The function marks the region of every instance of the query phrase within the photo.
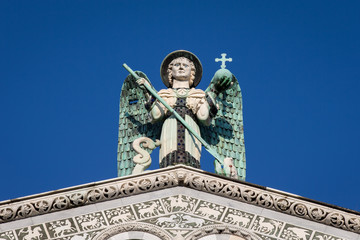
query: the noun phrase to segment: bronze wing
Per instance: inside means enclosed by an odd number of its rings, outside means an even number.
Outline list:
[[[134,140],[140,137],[148,137],[154,141],[160,137],[161,126],[161,122],[153,124],[152,125],[148,119],[148,112],[145,106],[147,100],[143,91],[138,85],[134,77],[129,74],[125,80],[122,87],[120,99],[119,126],[117,160],[118,164],[118,176],[125,176],[131,174],[135,165],[132,159],[137,153],[132,148],[132,144]],[[144,73],[137,71],[136,72],[139,76],[145,78],[150,84],[150,81]],[[152,150],[146,150],[150,153]]]
[[[219,108],[217,113],[209,127],[201,126],[201,136],[212,146],[213,146],[222,157],[229,157],[233,158],[234,163],[238,176],[240,180],[245,180],[246,174],[246,164],[244,138],[243,120],[242,105],[242,96],[240,86],[235,76],[233,74],[233,85],[225,91],[219,94],[215,100]],[[215,172],[219,174],[224,174],[220,165],[215,160]],[[213,79],[205,92],[209,92],[214,83],[214,79]]]

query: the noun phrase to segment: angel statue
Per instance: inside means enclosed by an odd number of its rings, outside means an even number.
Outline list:
[[[215,172],[229,177],[245,180],[245,154],[242,111],[242,100],[240,87],[236,78],[229,70],[225,69],[226,54],[222,54],[224,58],[215,61],[222,61],[221,69],[216,72],[208,87],[205,91],[195,88],[200,82],[202,75],[202,66],[200,61],[193,53],[183,50],[178,50],[167,55],[163,61],[160,70],[161,78],[167,89],[163,89],[157,92],[145,74],[139,71],[133,72],[125,63],[124,66],[130,73],[123,83],[120,100],[118,159],[118,175],[122,176],[139,173],[148,168],[151,163],[150,153],[155,147],[160,146],[159,157],[159,167],[164,167],[182,164],[200,169],[200,161],[202,145],[215,157]]]

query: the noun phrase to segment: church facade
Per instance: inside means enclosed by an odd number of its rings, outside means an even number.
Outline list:
[[[68,188],[7,201],[0,202],[0,240],[17,240],[63,239],[70,240],[164,240],[177,239],[226,240],[337,240],[360,240],[360,213],[308,199],[292,194],[217,175],[184,165],[179,165],[142,173]]]

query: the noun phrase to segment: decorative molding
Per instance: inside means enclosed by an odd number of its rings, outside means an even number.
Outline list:
[[[266,189],[263,189],[259,187],[248,186],[239,182],[231,181],[208,175],[204,176],[197,173],[187,173],[184,181],[184,185],[191,188],[219,195],[261,207],[270,209],[279,212],[325,224],[334,227],[358,233],[360,233],[360,216],[339,210],[333,209],[329,207],[293,197]]]
[[[58,211],[96,203],[100,202],[173,187],[182,186],[201,191],[221,196],[294,216],[353,232],[360,233],[360,214],[344,211],[339,208],[328,206],[320,203],[316,203],[294,195],[288,194],[243,182],[219,176],[186,166],[178,165],[178,166],[166,168],[144,173],[139,175],[135,175],[64,189],[52,192],[35,195],[19,199],[0,202],[0,223],[12,221]]]
[[[97,183],[59,190],[54,192],[45,193],[24,198],[24,200],[20,199],[16,200],[11,200],[0,202],[0,223],[31,217],[44,214],[68,209],[96,203],[119,198],[162,189],[172,187],[179,186],[178,177],[175,170],[169,171],[156,171],[151,174],[150,173],[114,179]]]
[[[350,238],[341,238],[300,225],[293,225],[283,221],[262,216],[263,215],[246,212],[246,208],[241,210],[202,199],[185,195],[179,194],[141,202],[133,203],[129,205],[114,205],[115,208],[105,209],[101,211],[92,212],[88,211],[84,214],[62,219],[54,219],[50,221],[29,226],[25,226],[0,233],[0,240],[50,239],[55,240],[81,240],[92,239],[102,233],[102,237],[112,239],[134,239],[161,240],[157,235],[149,233],[149,225],[153,226],[159,234],[164,231],[173,239],[182,240],[200,237],[200,240],[219,238],[224,240],[233,238],[245,240],[260,238],[270,240],[292,240],[296,239],[309,240],[344,240]],[[137,226],[141,223],[145,223],[145,231],[139,230]]]
[[[156,236],[162,239],[163,240],[172,240],[171,236],[168,235],[167,232],[162,229],[150,224],[144,223],[128,223],[124,224],[120,224],[110,228],[108,228],[104,230],[92,239],[95,240],[106,240],[120,233],[127,232],[136,231],[145,232]]]

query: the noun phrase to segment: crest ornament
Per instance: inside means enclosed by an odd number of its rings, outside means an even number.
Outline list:
[[[232,58],[226,58],[227,53],[226,55],[226,53],[223,53],[221,54],[222,58],[217,58],[216,57],[215,62],[219,62],[220,60],[222,62],[221,67],[221,69],[225,69],[226,67],[225,63],[227,62],[225,61],[232,62]]]

